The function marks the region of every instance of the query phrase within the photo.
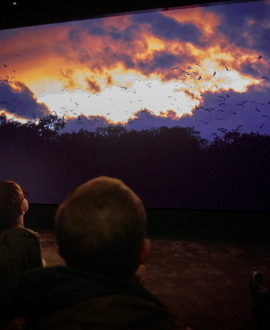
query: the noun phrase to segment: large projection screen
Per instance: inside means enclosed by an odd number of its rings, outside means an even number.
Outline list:
[[[0,181],[13,180],[29,193],[29,202],[33,204],[60,204],[76,186],[95,177],[103,175],[121,179],[137,193],[147,208],[160,208],[210,210],[269,211],[270,175],[270,4],[269,1],[223,3],[185,8],[175,8],[165,11],[157,10],[124,14],[83,20],[0,30]]]

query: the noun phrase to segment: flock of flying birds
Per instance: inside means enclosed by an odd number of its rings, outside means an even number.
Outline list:
[[[72,109],[66,110],[65,107],[61,107],[63,116],[71,113],[76,116],[78,120],[77,123],[82,125],[84,124],[80,121],[81,119],[82,111],[78,116],[76,108]],[[194,75],[199,75],[198,80],[203,80],[202,76],[197,72],[191,70],[195,70],[187,65],[187,70],[181,70],[184,74],[180,75],[185,78]],[[221,92],[226,94],[218,96],[219,107],[226,105],[226,98],[230,97],[227,93],[215,85],[216,88]],[[266,104],[253,101],[246,100],[236,104],[238,106],[245,107],[245,103],[249,102],[256,103],[262,105],[270,105],[270,101]],[[12,79],[16,78],[15,76],[11,77],[7,75],[3,80],[0,76],[0,81],[4,81],[10,84],[14,84],[13,83]],[[209,108],[199,107],[195,106],[196,110],[202,109],[202,110],[210,113],[214,112],[216,108],[207,107]],[[90,125],[95,125],[99,121],[96,117],[93,121],[89,120],[88,121]],[[224,133],[228,130],[224,128],[218,128],[218,130]],[[146,112],[154,113],[146,109],[141,108],[142,112]],[[179,71],[179,67],[174,67],[171,71]],[[89,94],[88,98],[94,95],[98,96],[98,93]],[[225,112],[227,110],[220,109],[215,112]],[[262,117],[268,118],[270,121],[270,116],[264,114]],[[259,107],[255,107],[256,112],[260,112],[263,111],[257,108]],[[132,121],[130,119],[126,121],[128,124],[132,124]],[[239,125],[234,131],[237,131],[243,125]],[[7,104],[7,102],[1,100],[0,104]],[[268,81],[268,77],[262,77],[260,78]],[[204,120],[199,120],[200,122],[204,122],[204,124],[209,124]],[[18,99],[10,98],[14,103]],[[75,107],[76,107],[80,104],[74,101]],[[146,85],[151,89],[151,82]],[[225,120],[225,119],[214,117],[218,120]],[[231,71],[226,66],[225,67],[226,71]],[[199,96],[205,96],[201,91]],[[234,111],[230,112],[235,115],[238,114]],[[64,88],[61,92],[68,91],[68,90]],[[36,119],[35,114],[33,114],[34,122]],[[263,57],[260,55],[257,60],[259,60]],[[119,88],[127,89],[128,88],[123,86]],[[131,92],[136,93],[136,91],[127,91],[127,93]],[[56,116],[57,114],[55,110],[50,113],[55,113]],[[259,127],[261,128],[266,124],[264,123]],[[7,64],[3,64],[5,68],[7,68]],[[200,67],[203,65],[197,64],[195,65]],[[217,72],[216,71],[212,74],[215,76]],[[217,135],[215,132],[210,135]],[[11,71],[14,73],[17,71],[13,70]],[[15,111],[10,111],[11,113],[15,113]],[[40,112],[40,110],[36,110],[36,112]],[[138,118],[136,120],[144,120]],[[70,97],[70,101],[74,102],[73,101]],[[110,116],[110,113],[105,114]],[[79,87],[75,89],[80,90]],[[138,78],[134,80],[139,80]],[[176,91],[181,91],[180,89]],[[137,101],[142,101],[141,99]],[[16,56],[22,56],[21,55]]]
[[[193,74],[197,75],[199,73],[192,71],[193,72],[189,72],[182,70],[181,71],[186,74],[181,76],[186,77],[187,77]],[[172,71],[177,70],[179,71],[180,70],[176,67],[172,69]],[[264,79],[268,81],[268,78],[267,77],[263,77],[260,79]],[[192,70],[193,69],[189,66],[187,66],[188,70]],[[225,66],[226,70],[228,71],[232,71],[230,70],[229,70],[227,66]],[[199,75],[198,80],[202,80],[202,77],[200,76]],[[262,57],[262,55],[261,55],[258,57],[259,61]],[[216,74],[216,70],[213,74],[214,77]],[[196,65],[200,67],[202,65],[197,64]]]

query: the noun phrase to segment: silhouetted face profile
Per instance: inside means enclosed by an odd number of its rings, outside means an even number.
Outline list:
[[[26,198],[28,197],[23,193],[25,192],[21,191],[23,195],[23,199],[24,198],[22,202],[23,209],[25,213],[28,211],[29,207],[28,200]]]

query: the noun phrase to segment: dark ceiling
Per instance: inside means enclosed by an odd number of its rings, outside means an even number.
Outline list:
[[[149,1],[145,0],[127,1],[113,1],[103,0],[99,1],[79,0],[74,1],[52,0],[35,1],[33,0],[0,0],[0,29],[6,29],[25,26],[36,25],[60,22],[71,20],[85,19],[94,17],[125,12],[132,12],[142,10],[163,9],[175,7],[208,4],[215,2],[223,3],[229,1],[197,0],[161,0]],[[15,1],[16,5],[13,4]]]

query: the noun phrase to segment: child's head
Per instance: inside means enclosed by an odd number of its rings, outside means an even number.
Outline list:
[[[121,278],[131,278],[141,262],[139,255],[146,236],[146,213],[142,202],[138,196],[120,180],[106,177],[100,177],[89,181],[76,188],[59,207],[55,219],[55,223],[56,235],[61,255],[69,266],[75,268],[85,270],[102,275]]]
[[[0,183],[0,230],[4,230],[12,227],[17,224],[18,217],[22,214],[21,208],[22,204],[23,204],[24,196],[23,192],[20,186],[16,183],[12,181],[4,181]]]

